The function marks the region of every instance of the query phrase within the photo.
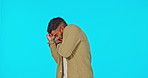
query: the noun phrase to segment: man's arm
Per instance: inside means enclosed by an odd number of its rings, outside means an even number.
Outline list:
[[[79,34],[80,29],[76,26],[70,26],[66,28],[65,29],[63,35],[63,41],[61,45],[59,46],[58,53],[62,56],[66,58],[68,58],[72,53],[75,48],[80,41]]]
[[[57,47],[55,41],[50,41],[52,42],[48,42],[52,55],[52,56],[57,63],[58,63],[59,57],[59,55],[57,51],[58,49],[58,45]],[[60,45],[60,44],[59,43],[59,45]]]

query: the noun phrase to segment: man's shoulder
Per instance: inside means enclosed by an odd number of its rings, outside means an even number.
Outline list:
[[[65,29],[70,31],[73,30],[80,30],[80,26],[79,28],[78,26],[74,24],[71,24],[67,26],[66,27]]]

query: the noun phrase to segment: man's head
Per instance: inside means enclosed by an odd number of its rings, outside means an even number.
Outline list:
[[[50,21],[48,25],[47,33],[48,32],[50,34],[54,35],[57,40],[59,40],[63,39],[63,33],[64,29],[67,25],[68,24],[64,21],[65,20],[59,17],[55,18],[54,18],[51,20]]]

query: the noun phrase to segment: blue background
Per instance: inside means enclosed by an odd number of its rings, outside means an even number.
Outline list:
[[[1,0],[0,3],[0,47],[0,78],[55,78],[56,72],[56,64],[51,55],[50,50],[47,44],[46,33],[47,27],[49,20],[55,17],[59,16],[65,19],[68,24],[75,24],[82,28],[82,29],[86,34],[89,40],[91,48],[92,58],[92,64],[94,72],[94,77],[97,78],[148,78],[148,0],[72,0],[74,1],[68,0]]]

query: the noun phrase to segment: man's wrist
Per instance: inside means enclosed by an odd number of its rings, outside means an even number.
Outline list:
[[[55,43],[54,39],[53,41],[49,41],[48,44],[54,44]]]

